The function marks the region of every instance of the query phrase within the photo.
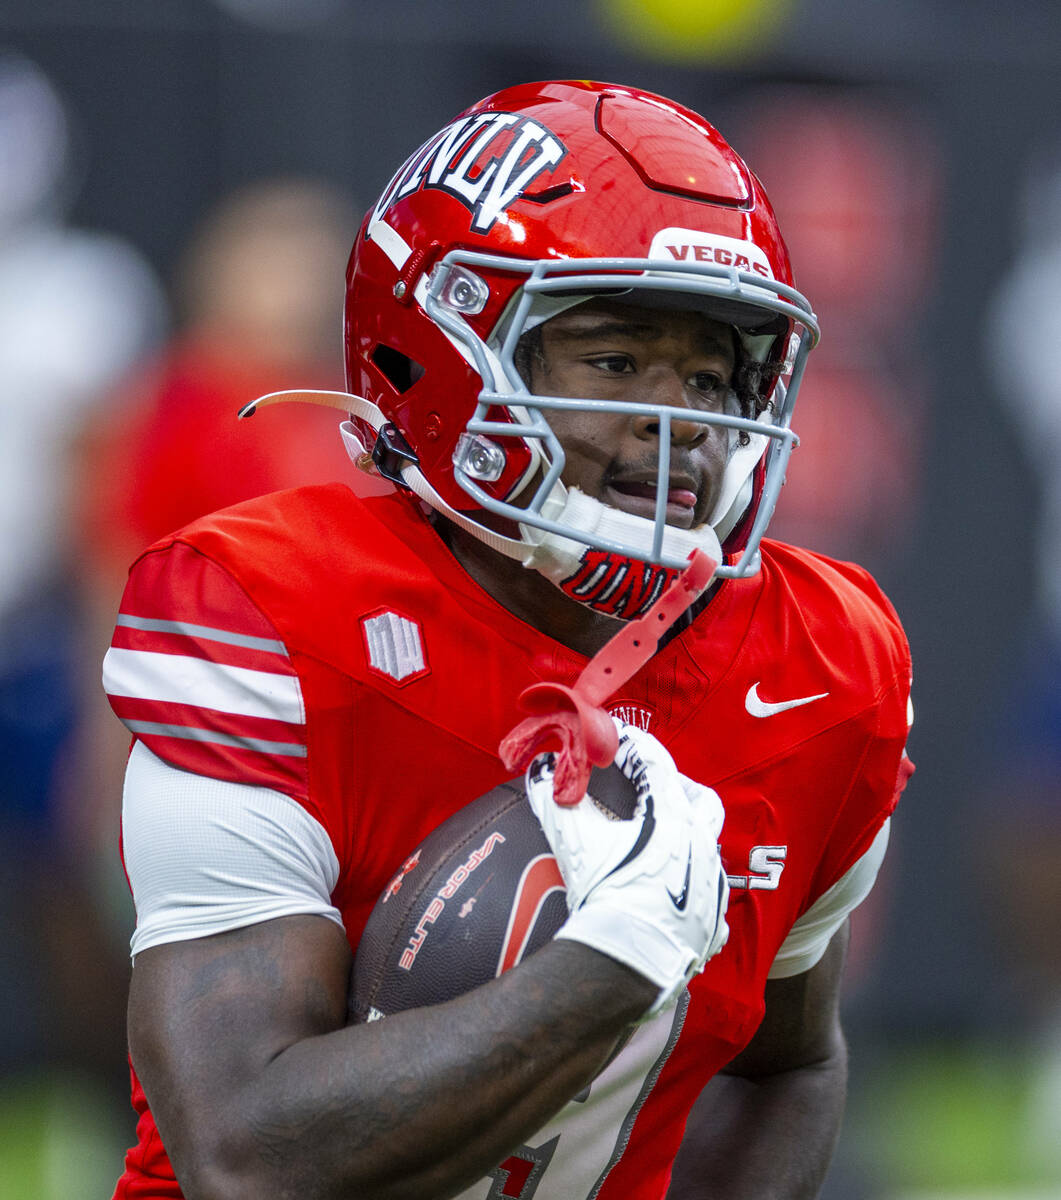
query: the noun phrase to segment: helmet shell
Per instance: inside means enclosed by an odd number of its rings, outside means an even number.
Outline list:
[[[424,292],[433,267],[455,249],[505,258],[505,268],[476,268],[488,287],[479,310],[464,317],[484,344],[513,304],[535,262],[571,260],[574,274],[579,259],[713,261],[717,266],[753,270],[791,288],[789,257],[764,190],[744,161],[708,121],[677,103],[637,88],[587,81],[549,81],[507,88],[476,103],[418,149],[398,171],[362,224],[348,267],[345,321],[347,388],[375,403],[406,440],[427,479],[447,504],[466,512],[477,505],[454,477],[453,454],[483,390],[484,380],[468,355],[424,309]],[[534,451],[509,452],[502,476],[481,486],[500,499],[509,496],[528,472]],[[751,262],[727,260],[726,239],[759,248]],[[727,549],[738,545],[745,518],[731,534]],[[714,235],[715,247],[705,246],[699,234]],[[763,471],[754,471],[758,495]]]

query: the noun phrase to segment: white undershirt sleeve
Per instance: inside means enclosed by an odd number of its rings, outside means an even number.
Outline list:
[[[888,844],[890,820],[886,820],[866,853],[795,922],[775,958],[768,975],[771,979],[786,978],[810,970],[822,957],[831,939],[851,912],[864,900],[873,887]]]
[[[138,919],[130,947],[133,955],[155,945],[213,935],[283,916],[317,914],[343,925],[330,897],[338,881],[339,864],[330,840],[322,825],[293,799],[272,789],[217,780],[171,767],[138,741],[130,756],[125,777],[122,824],[124,858]]]

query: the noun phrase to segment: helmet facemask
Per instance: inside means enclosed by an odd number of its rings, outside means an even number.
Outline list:
[[[485,544],[543,573],[573,595],[575,577],[598,580],[575,598],[629,617],[629,578],[650,595],[659,579],[683,569],[692,548],[706,548],[724,578],[752,574],[795,438],[788,423],[807,352],[818,336],[813,312],[792,284],[787,252],[763,186],[722,135],[697,114],[665,98],[620,85],[578,80],[520,84],[479,101],[430,139],[402,165],[364,221],[348,269],[345,346],[352,428],[386,475]],[[653,402],[655,395],[602,391],[616,402],[573,397],[582,387],[527,385],[516,362],[521,340],[533,328],[593,296],[634,304],[691,308],[738,331],[737,402],[726,409],[716,391],[711,413]],[[565,485],[565,453],[553,429],[584,423],[573,414],[600,411],[634,420],[659,437],[657,462],[637,510],[607,507]],[[682,473],[671,461],[671,422],[679,419],[722,427],[731,451],[719,484],[717,454],[710,475],[716,511],[705,514],[702,488],[692,530],[667,507],[668,480]],[[587,478],[572,457],[566,479]],[[718,429],[710,431],[713,451],[724,451]]]
[[[633,617],[645,609],[697,548],[720,562],[719,577],[743,577],[758,569],[758,543],[774,506],[795,437],[788,425],[805,358],[818,333],[809,305],[794,289],[757,275],[704,263],[663,264],[653,260],[565,260],[532,263],[460,250],[448,253],[432,272],[422,299],[424,309],[483,379],[483,389],[453,455],[454,479],[476,505],[517,530],[524,564],[540,571],[574,598],[613,615]],[[533,394],[527,387],[527,335],[569,308],[598,297],[652,307],[697,309],[713,319],[732,322],[738,345],[735,385],[725,412],[702,412],[662,405]],[[654,518],[649,519],[613,509],[561,482],[566,455],[546,416],[555,410],[594,411],[652,417],[659,427],[659,457]],[[672,418],[726,428],[730,453],[713,513],[705,524],[688,531],[666,523]],[[483,305],[488,287],[479,271],[521,271],[526,277],[493,330],[482,338],[468,321]],[[515,452],[526,460],[526,470],[502,498],[491,489]],[[740,553],[726,563],[718,544],[740,529]]]

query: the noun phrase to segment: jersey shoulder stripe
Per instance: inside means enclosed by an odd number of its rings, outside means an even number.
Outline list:
[[[145,554],[133,568],[103,668],[103,683],[113,709],[129,730],[163,760],[181,768],[220,779],[259,784],[305,798],[307,788],[306,707],[300,679],[284,643],[266,617],[222,567],[184,543],[174,542]]]
[[[190,696],[196,696],[200,706],[234,714],[278,720],[294,724],[304,724],[304,710],[298,677],[284,673],[250,669],[196,656],[194,643],[187,648],[193,653],[179,654],[111,647],[104,659],[104,682],[107,694],[174,703],[187,703]]]
[[[140,617],[120,613],[116,622],[118,626],[155,633],[168,633],[254,649],[287,656],[285,648],[280,640],[247,635],[228,630],[218,629],[181,621],[171,621]]]
[[[173,737],[194,741],[215,742],[222,745],[241,746],[287,757],[306,757],[306,746],[300,742],[291,741],[291,727],[282,723],[255,723],[256,736],[247,735],[248,722],[238,715],[234,716],[217,710],[202,710],[198,712],[191,706],[175,704],[152,703],[149,710],[137,699],[111,695],[110,700],[112,709],[133,733]],[[149,711],[153,719],[146,719],[145,713]]]

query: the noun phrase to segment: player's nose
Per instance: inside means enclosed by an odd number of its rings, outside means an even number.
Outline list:
[[[672,411],[637,414],[631,419],[634,433],[642,440],[658,439],[662,436],[664,427],[668,428],[671,443],[693,448],[703,442],[708,435],[708,425],[683,418],[682,413],[692,410],[686,385],[676,370],[668,369],[648,373],[638,398],[641,402]]]

